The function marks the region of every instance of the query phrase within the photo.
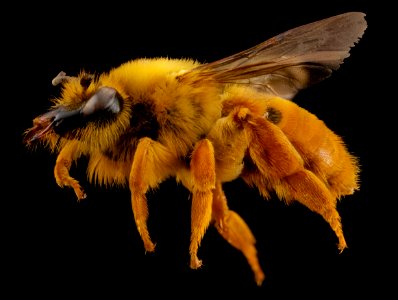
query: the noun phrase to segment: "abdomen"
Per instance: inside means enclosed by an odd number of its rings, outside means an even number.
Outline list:
[[[329,189],[336,197],[351,194],[358,188],[358,174],[359,170],[358,165],[357,158],[350,154],[341,137],[336,134],[325,125],[323,121],[319,120],[315,115],[300,107],[291,101],[278,98],[269,99],[267,111],[279,117],[274,118],[274,123],[281,128],[292,144],[300,154],[304,160],[305,168],[316,174],[319,178],[325,182]]]

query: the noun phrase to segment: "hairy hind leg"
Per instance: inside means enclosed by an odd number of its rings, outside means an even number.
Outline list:
[[[347,247],[343,233],[339,214],[336,209],[336,199],[321,180],[313,173],[305,169],[303,159],[280,128],[261,117],[249,115],[246,127],[251,138],[249,149],[249,154],[258,171],[264,176],[264,182],[269,180],[279,197],[289,199],[293,198],[306,206],[313,211],[319,214],[328,222],[338,238],[339,242],[338,247],[340,251]],[[247,175],[245,179],[256,179]],[[255,180],[253,183],[261,181]]]
[[[336,200],[320,179],[311,172],[304,169],[282,179],[282,188],[288,190],[293,198],[307,207],[311,210],[321,215],[329,224],[335,233],[338,239],[338,250],[343,251],[347,246],[343,233],[340,216],[336,208]],[[277,194],[279,188],[277,188]]]
[[[229,242],[233,246],[244,254],[255,276],[256,284],[261,285],[265,277],[258,260],[257,253],[255,246],[255,239],[251,231],[246,223],[237,213],[228,209],[227,201],[220,182],[217,182],[213,195],[213,216],[216,228],[223,238]]]

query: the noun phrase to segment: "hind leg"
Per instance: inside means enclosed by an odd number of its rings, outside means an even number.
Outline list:
[[[308,170],[302,170],[282,179],[282,187],[284,190],[288,190],[293,198],[307,207],[311,210],[321,215],[329,224],[335,233],[338,239],[338,250],[343,251],[347,246],[343,233],[340,216],[336,208],[336,200],[318,177]],[[277,188],[277,194],[279,188]]]
[[[229,242],[233,246],[244,254],[255,276],[257,285],[261,285],[265,277],[265,276],[260,266],[257,255],[257,251],[255,247],[255,239],[250,229],[241,217],[235,212],[228,209],[227,201],[220,182],[219,181],[213,194],[213,216],[216,228],[223,238]]]
[[[328,222],[338,238],[339,242],[338,247],[340,251],[347,247],[343,233],[339,215],[336,209],[336,199],[321,180],[312,172],[304,168],[304,162],[300,155],[287,138],[280,128],[262,118],[255,116],[249,116],[249,121],[246,128],[251,137],[251,141],[249,149],[249,154],[258,171],[264,178],[264,182],[269,181],[271,186],[275,189],[279,197],[288,200],[295,199],[323,217]],[[250,175],[250,170],[245,178],[250,179],[257,179]]]

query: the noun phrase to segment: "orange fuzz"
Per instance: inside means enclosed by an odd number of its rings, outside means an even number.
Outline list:
[[[274,192],[287,203],[297,201],[322,216],[336,234],[340,251],[347,247],[336,203],[342,196],[349,195],[359,188],[359,170],[357,158],[350,154],[341,138],[315,116],[291,101],[299,91],[330,76],[349,55],[349,51],[362,36],[367,26],[363,12],[349,12],[295,28],[272,38],[250,49],[211,63],[201,64],[193,60],[160,58],[133,60],[102,74],[90,74],[82,72],[76,76],[68,76],[63,72],[53,79],[53,84],[62,88],[59,98],[53,99],[52,109],[33,120],[33,127],[25,132],[24,140],[28,147],[40,143],[58,154],[54,170],[55,179],[59,186],[73,188],[79,201],[87,196],[78,182],[68,173],[73,162],[84,156],[89,159],[87,173],[90,182],[108,186],[117,185],[129,187],[135,222],[146,251],[154,251],[155,247],[147,227],[148,211],[146,193],[171,176],[192,192],[191,221],[190,266],[195,269],[202,265],[197,253],[202,239],[209,225],[213,224],[224,239],[243,253],[253,271],[256,283],[260,286],[265,277],[258,261],[254,237],[244,220],[228,207],[222,184],[240,178],[267,198]]]

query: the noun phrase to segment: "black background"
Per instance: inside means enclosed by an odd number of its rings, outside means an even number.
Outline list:
[[[216,8],[197,3],[175,6],[167,4],[128,5],[114,2],[83,8],[81,3],[65,3],[54,6],[23,5],[24,14],[19,13],[21,8],[11,11],[13,22],[4,24],[3,47],[7,70],[9,96],[3,100],[4,132],[11,133],[4,148],[10,151],[4,159],[6,180],[3,187],[4,226],[7,254],[4,258],[6,275],[14,294],[47,295],[57,298],[63,295],[103,295],[108,292],[132,298],[138,294],[155,295],[236,295],[242,291],[247,296],[263,296],[268,299],[291,295],[312,297],[341,296],[347,295],[360,296],[373,292],[379,295],[392,291],[396,260],[392,247],[395,235],[393,186],[387,181],[394,178],[393,143],[389,116],[391,96],[383,94],[387,76],[381,71],[385,30],[383,14],[366,4],[345,3],[319,1],[317,5],[278,3],[244,3]],[[360,192],[343,199],[338,206],[349,248],[339,255],[336,245],[337,241],[326,221],[298,204],[287,206],[277,199],[265,200],[239,180],[225,184],[230,208],[236,211],[246,220],[256,237],[259,259],[267,278],[261,287],[256,286],[250,269],[243,255],[221,238],[212,226],[207,232],[198,253],[205,266],[198,270],[189,269],[190,204],[188,191],[171,180],[162,183],[159,189],[148,194],[150,213],[149,230],[157,245],[155,253],[146,254],[134,223],[128,189],[108,189],[88,184],[85,178],[85,161],[81,160],[70,172],[80,181],[89,197],[78,204],[72,190],[58,188],[53,177],[53,168],[56,156],[42,149],[30,152],[22,144],[22,132],[31,125],[33,118],[48,108],[50,98],[57,95],[59,89],[51,86],[51,79],[61,70],[72,75],[83,69],[94,72],[102,72],[134,58],[166,56],[174,58],[191,57],[203,62],[209,62],[248,48],[288,29],[347,11],[362,11],[367,14],[368,28],[363,38],[339,70],[329,79],[301,92],[294,101],[314,113],[345,140],[350,151],[359,157],[362,168]]]

